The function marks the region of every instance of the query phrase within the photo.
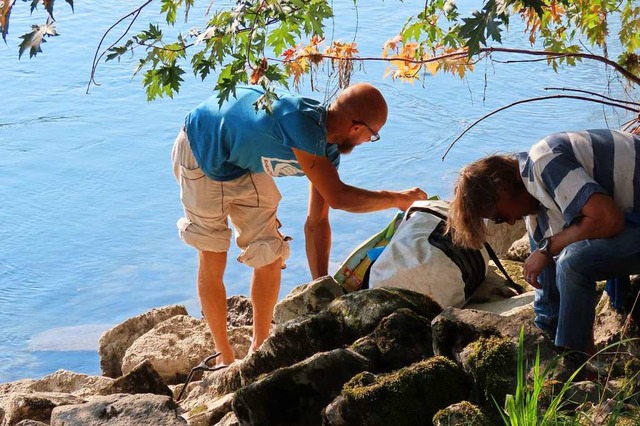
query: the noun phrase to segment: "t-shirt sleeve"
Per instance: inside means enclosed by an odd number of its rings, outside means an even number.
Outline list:
[[[530,175],[533,180],[528,183],[529,192],[542,202],[546,199],[552,199],[562,213],[566,224],[571,224],[574,220],[582,215],[582,209],[593,193],[606,193],[603,187],[594,180],[574,157],[557,153],[550,153],[534,162]]]
[[[274,131],[279,134],[283,141],[284,146],[299,149],[309,153],[322,156],[326,156],[325,150],[326,142],[326,134],[323,128],[311,116],[298,112],[292,112],[282,117],[276,122]]]

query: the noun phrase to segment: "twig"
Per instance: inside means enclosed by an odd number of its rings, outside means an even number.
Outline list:
[[[632,111],[636,113],[640,113],[640,110],[613,102],[605,101],[581,96],[571,95],[551,95],[547,96],[531,98],[518,101],[512,103],[492,111],[477,120],[469,126],[449,145],[442,158],[443,161],[456,142],[473,127],[485,119],[501,111],[520,104],[550,99],[558,99],[562,98],[575,99],[595,102]]]
[[[568,88],[549,87],[545,87],[544,90],[553,90],[566,91],[582,93],[600,97],[611,101],[623,103],[640,106],[640,103],[612,98],[598,93],[585,90]]]
[[[146,2],[131,12],[121,18],[110,27],[107,30],[103,35],[95,52],[89,81],[88,81],[86,93],[88,94],[90,86],[92,82],[96,85],[100,85],[95,80],[95,75],[98,63],[105,53],[122,39],[126,35],[144,7],[151,3],[154,0],[147,0]],[[116,41],[99,55],[100,49],[107,35],[119,24],[130,16],[134,17],[124,32]]]

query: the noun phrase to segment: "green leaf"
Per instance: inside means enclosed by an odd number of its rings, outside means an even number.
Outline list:
[[[295,27],[291,27],[285,22],[270,32],[267,38],[268,45],[272,46],[276,56],[280,56],[283,51],[288,48],[295,45]]]
[[[162,0],[161,5],[161,12],[166,14],[166,22],[171,25],[174,25],[176,21],[178,5],[179,2],[174,0]]]
[[[25,34],[19,37],[23,39],[19,46],[19,59],[22,55],[28,48],[30,58],[35,56],[42,51],[41,44],[47,41],[43,37],[57,36],[58,34],[55,29],[53,21],[49,18],[46,24],[32,26],[32,32]]]

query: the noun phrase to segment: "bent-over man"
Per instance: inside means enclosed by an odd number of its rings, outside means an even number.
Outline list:
[[[596,281],[626,276],[640,272],[640,226],[636,219],[640,209],[640,136],[614,130],[589,130],[553,134],[536,143],[527,154],[490,156],[463,167],[457,181],[448,224],[456,243],[471,247],[479,247],[485,239],[486,228],[483,219],[512,224],[524,217],[534,252],[525,261],[523,274],[526,281],[536,288],[534,304],[537,325],[554,337],[557,346],[587,353],[593,353],[593,327],[595,316]]]
[[[199,265],[197,283],[198,295],[217,350],[221,354],[216,361],[220,364],[229,364],[234,361],[234,354],[228,339],[226,325],[226,295],[223,279],[231,235],[228,218],[236,231],[236,243],[241,250],[238,260],[253,269],[250,293],[253,310],[253,336],[250,352],[255,351],[268,336],[281,281],[281,268],[289,253],[288,243],[278,230],[280,226],[276,214],[281,195],[272,177],[287,176],[306,176],[310,182],[310,192],[305,231],[306,251],[312,278],[327,275],[331,238],[328,214],[330,208],[362,213],[392,208],[407,209],[414,201],[428,198],[419,187],[401,191],[371,191],[351,186],[343,182],[337,171],[341,154],[346,154],[362,143],[377,141],[387,118],[387,105],[381,93],[370,84],[360,83],[347,87],[329,107],[309,98],[284,93],[274,102],[272,114],[255,110],[254,103],[264,92],[254,87],[237,88],[237,97],[219,107],[217,97],[211,97],[188,114],[184,126],[175,143],[172,154],[175,175],[180,185],[185,217],[178,221],[179,234],[184,241],[199,251]]]

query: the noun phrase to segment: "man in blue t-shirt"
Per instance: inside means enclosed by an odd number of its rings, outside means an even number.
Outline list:
[[[526,281],[537,289],[534,301],[536,325],[554,335],[556,346],[593,354],[593,326],[595,318],[596,281],[629,276],[640,272],[640,164],[640,136],[613,130],[589,130],[552,134],[534,145],[529,152],[511,156],[494,155],[474,162],[461,170],[450,211],[449,228],[453,233],[454,243],[477,248],[485,241],[486,229],[483,218],[513,225],[518,219],[524,219],[534,251],[525,261],[523,275]]]
[[[371,212],[391,208],[407,209],[414,201],[428,198],[426,193],[417,187],[402,191],[370,191],[345,184],[338,175],[340,154],[346,154],[362,143],[377,141],[380,137],[378,133],[387,120],[387,105],[381,93],[370,84],[360,83],[347,87],[328,108],[312,99],[284,93],[274,102],[272,114],[255,110],[254,104],[264,92],[254,87],[238,88],[236,97],[219,106],[217,97],[210,98],[188,114],[183,128],[175,142],[172,154],[175,175],[180,185],[185,217],[178,221],[180,238],[199,251],[198,295],[217,350],[219,364],[230,364],[235,359],[226,331],[226,295],[223,278],[231,236],[228,222],[230,218],[236,232],[236,243],[242,251],[237,260],[254,269],[250,293],[253,310],[253,336],[250,352],[255,351],[268,336],[280,285],[282,265],[290,253],[287,239],[277,230],[280,226],[276,213],[281,196],[272,177],[287,176],[306,176],[310,182],[310,193],[305,232],[307,256],[312,277],[327,276],[331,236],[328,214],[330,207],[353,212]]]

